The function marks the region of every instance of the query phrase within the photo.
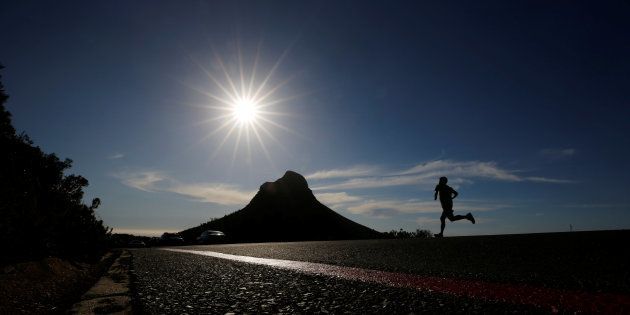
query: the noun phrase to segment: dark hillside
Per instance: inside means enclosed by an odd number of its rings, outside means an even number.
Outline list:
[[[316,199],[303,176],[293,171],[287,171],[283,177],[274,182],[267,182],[260,186],[259,191],[245,208],[221,218],[184,231],[181,233],[187,241],[192,241],[205,229],[220,230],[226,233],[230,241],[237,242],[293,241],[304,240],[328,240],[381,238],[381,233],[359,224],[344,217],[322,204]]]

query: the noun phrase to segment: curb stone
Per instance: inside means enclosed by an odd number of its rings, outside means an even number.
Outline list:
[[[82,296],[81,301],[73,305],[70,314],[132,314],[132,310],[130,292],[130,281],[129,272],[131,257],[130,251],[123,250],[119,257],[112,264],[105,275],[89,290]]]

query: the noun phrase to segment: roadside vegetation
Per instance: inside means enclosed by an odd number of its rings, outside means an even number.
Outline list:
[[[388,232],[384,232],[383,234],[385,238],[405,239],[408,238],[429,238],[433,237],[431,231],[422,229],[418,229],[415,231],[406,231],[401,228],[400,230],[392,230]]]
[[[54,153],[46,153],[39,147],[24,133],[18,133],[12,125],[11,114],[5,107],[8,97],[0,81],[0,240],[3,250],[0,261],[1,264],[40,259],[49,256],[78,259],[88,259],[100,257],[105,247],[105,242],[110,231],[95,214],[95,210],[100,204],[100,199],[94,198],[89,206],[83,203],[84,194],[83,190],[88,184],[88,180],[77,174],[68,174],[73,162],[69,159],[62,160]]]

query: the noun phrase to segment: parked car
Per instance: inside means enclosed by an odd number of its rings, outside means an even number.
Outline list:
[[[221,231],[209,230],[205,230],[207,231],[202,232],[198,238],[197,236],[197,243],[202,244],[212,244],[221,243],[225,241],[225,234]]]
[[[136,248],[141,248],[146,247],[146,243],[144,241],[140,240],[131,240],[128,244],[127,246],[129,247]]]
[[[160,240],[160,244],[163,245],[184,245],[185,241],[184,240],[180,235],[173,233],[165,233],[161,236]]]

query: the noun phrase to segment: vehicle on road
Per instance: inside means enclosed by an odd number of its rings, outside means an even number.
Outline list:
[[[142,248],[147,246],[145,242],[141,240],[131,240],[128,244],[127,246],[129,247],[136,248]]]
[[[178,245],[184,245],[185,241],[184,241],[183,237],[178,234],[174,233],[170,233],[166,232],[161,236],[160,241],[160,245],[171,245],[169,246]]]
[[[224,233],[222,231],[210,230],[206,230],[201,233],[199,237],[196,238],[197,243],[202,244],[211,244],[222,243],[224,242],[226,237]]]

